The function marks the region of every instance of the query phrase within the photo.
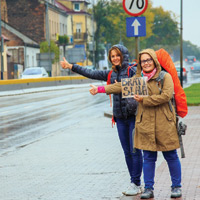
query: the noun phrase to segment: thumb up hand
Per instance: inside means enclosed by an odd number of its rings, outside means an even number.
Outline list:
[[[72,67],[73,65],[68,62],[65,58],[66,57],[63,57],[63,61],[60,61],[60,64],[63,69],[72,69]]]
[[[90,84],[91,88],[89,91],[92,95],[96,95],[98,92],[98,88],[96,86],[92,85],[91,85]]]

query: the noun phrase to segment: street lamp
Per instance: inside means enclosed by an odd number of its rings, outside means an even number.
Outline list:
[[[93,6],[92,4],[92,33],[93,37],[92,39],[93,53],[93,65],[96,69],[95,60],[95,47],[94,34],[94,0],[92,2]]]

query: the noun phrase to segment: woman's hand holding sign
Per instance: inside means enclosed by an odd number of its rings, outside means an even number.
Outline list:
[[[138,95],[134,95],[134,99],[138,102],[142,102],[143,100],[143,96]]]

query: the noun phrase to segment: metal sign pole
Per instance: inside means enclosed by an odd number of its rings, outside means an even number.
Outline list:
[[[139,38],[137,37],[135,37],[135,56],[136,60],[138,60],[139,48]]]
[[[183,22],[182,17],[183,7],[182,0],[180,0],[180,11],[181,15],[180,20],[180,78],[182,88],[183,86],[183,41],[182,37],[183,27]]]

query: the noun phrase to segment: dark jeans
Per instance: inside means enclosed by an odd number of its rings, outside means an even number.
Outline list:
[[[176,150],[171,150],[173,151],[168,151],[162,152],[162,153],[164,157],[167,162],[170,173],[172,184],[171,188],[172,187],[181,187],[181,166],[179,158]],[[149,188],[153,189],[155,173],[155,165],[157,158],[157,152],[143,150],[143,154],[144,158],[143,168],[144,178],[145,188]]]
[[[131,182],[134,183],[139,186],[141,183],[140,179],[142,171],[143,160],[142,159],[142,154],[141,150],[137,149],[136,148],[134,152],[133,149],[133,141],[132,134],[133,130],[135,127],[135,117],[131,117],[127,119],[121,119],[117,118],[116,120],[119,138],[125,155],[125,158],[129,173],[131,178]]]

